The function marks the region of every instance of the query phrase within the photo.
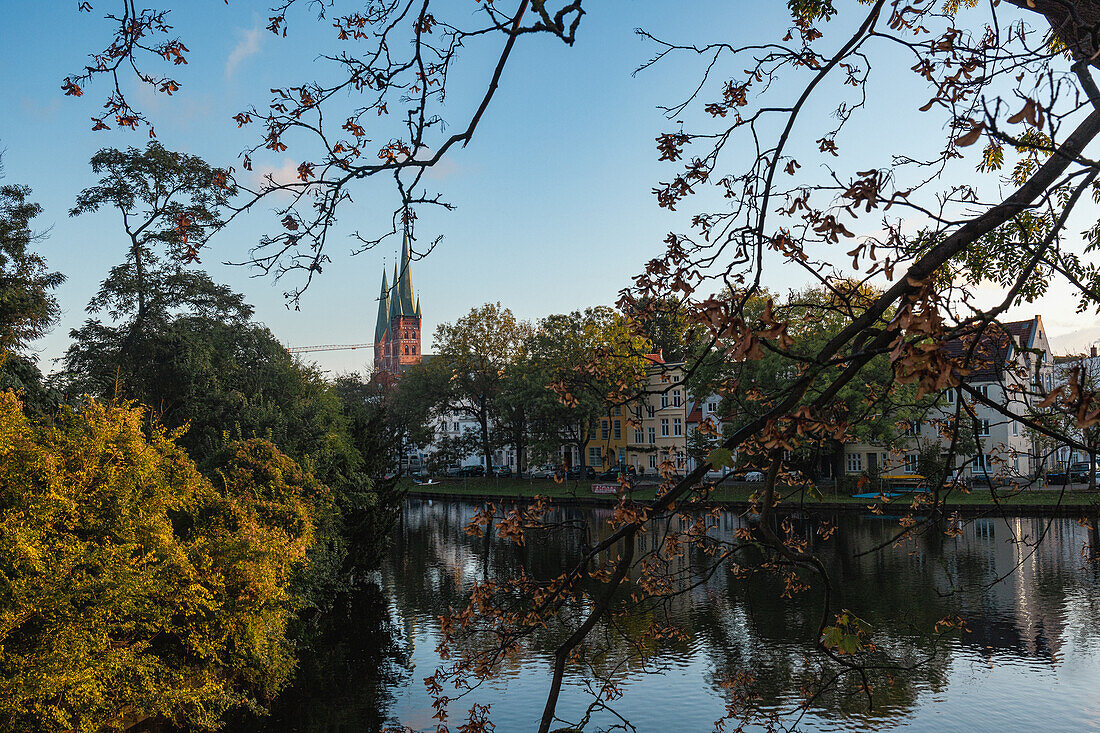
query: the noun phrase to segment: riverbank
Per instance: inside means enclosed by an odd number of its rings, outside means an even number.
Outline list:
[[[611,505],[619,499],[615,494],[593,493],[592,484],[607,482],[573,481],[558,483],[550,479],[469,478],[465,479],[437,479],[438,483],[431,485],[416,484],[410,480],[402,481],[410,497],[472,501],[488,501],[532,499],[538,495],[546,496],[555,503],[571,505]],[[965,514],[1005,513],[1018,516],[1064,516],[1077,517],[1094,514],[1100,510],[1100,493],[1080,490],[1025,490],[1014,493],[1006,489],[997,489],[996,497],[987,489],[976,489],[969,494],[955,492],[945,500],[949,510]],[[828,511],[866,512],[878,501],[834,493],[831,488],[823,490],[820,501],[808,496],[793,498],[783,504],[788,508],[802,505],[809,509]],[[719,486],[712,490],[707,504],[743,511],[749,507],[752,494],[759,490],[760,484],[735,483]],[[637,501],[647,501],[655,498],[656,484],[643,484],[631,493]],[[909,495],[903,495],[884,506],[887,513],[901,513],[907,510],[910,500]]]

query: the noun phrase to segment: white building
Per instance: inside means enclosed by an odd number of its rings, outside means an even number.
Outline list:
[[[989,326],[975,344],[974,339],[960,339],[946,343],[945,348],[955,361],[969,370],[961,389],[948,389],[925,415],[908,428],[909,439],[893,450],[866,444],[850,444],[845,447],[845,473],[852,475],[866,472],[893,475],[919,474],[917,454],[922,444],[944,442],[940,427],[959,413],[963,424],[974,429],[978,449],[973,454],[956,456],[959,477],[965,480],[983,479],[988,476],[999,482],[1028,484],[1037,477],[1040,469],[1046,464],[1047,456],[1033,432],[1013,416],[1026,417],[1032,413],[1034,407],[1053,386],[1054,373],[1048,338],[1040,316],[1031,319]],[[982,397],[1006,409],[1009,415],[984,403]]]

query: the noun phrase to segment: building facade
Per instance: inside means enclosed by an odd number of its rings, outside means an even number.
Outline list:
[[[990,478],[1005,482],[1031,483],[1050,460],[1033,432],[1016,418],[1030,415],[1042,396],[1052,388],[1054,376],[1049,340],[1040,315],[1031,319],[990,326],[976,344],[966,340],[948,342],[944,347],[970,370],[963,381],[967,389],[947,389],[920,420],[913,421],[902,440],[892,448],[859,443],[845,445],[844,472],[848,474],[920,475],[917,454],[923,444],[942,443],[941,427],[959,411],[958,400],[965,400],[965,409],[960,411],[974,427],[976,450],[970,455],[956,457],[957,477],[974,480]],[[971,391],[1004,408],[1008,415],[975,398]]]
[[[686,453],[687,421],[689,413],[689,399],[683,379],[683,364],[665,362],[660,354],[651,354],[646,357],[652,364],[647,370],[646,395],[630,405],[632,416],[628,429],[625,451],[627,467],[633,467],[638,474],[656,474],[663,463],[668,460],[676,473],[684,473],[687,468]]]

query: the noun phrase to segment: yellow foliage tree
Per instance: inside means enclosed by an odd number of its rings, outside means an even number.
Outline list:
[[[0,393],[0,729],[51,731],[123,730],[145,719],[157,718],[201,728],[217,728],[223,712],[234,706],[258,707],[285,683],[295,663],[285,629],[298,604],[290,588],[315,537],[313,516],[319,503],[329,502],[327,489],[266,441],[250,440],[228,446],[218,487],[203,477],[169,432],[148,425],[143,409],[91,401],[40,423],[28,420],[12,393]]]

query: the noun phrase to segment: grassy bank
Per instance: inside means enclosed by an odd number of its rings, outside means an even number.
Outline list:
[[[615,502],[616,496],[592,493],[592,481],[571,481],[557,483],[551,479],[485,478],[437,479],[440,483],[430,486],[415,485],[410,479],[405,481],[404,486],[414,494],[424,496],[468,497],[473,500],[483,500],[496,498],[530,498],[541,495],[556,499]],[[1100,509],[1100,493],[1077,490],[1027,490],[1014,493],[1004,489],[997,490],[995,499],[988,488],[979,488],[969,493],[954,492],[946,500],[948,506],[966,507],[1001,506],[1006,508],[1055,507],[1084,511]],[[760,488],[760,484],[732,484],[715,487],[709,498],[716,503],[739,505],[748,503],[752,494]],[[807,496],[803,499],[807,505],[819,504],[866,507],[878,502],[870,499],[856,499],[845,493],[837,494],[829,487],[822,490],[822,500],[816,501]],[[642,485],[632,493],[635,498],[641,501],[652,499],[657,488],[653,485]],[[910,500],[907,495],[891,502],[900,508],[908,505]],[[799,502],[803,497],[797,495],[788,497],[787,502]]]

